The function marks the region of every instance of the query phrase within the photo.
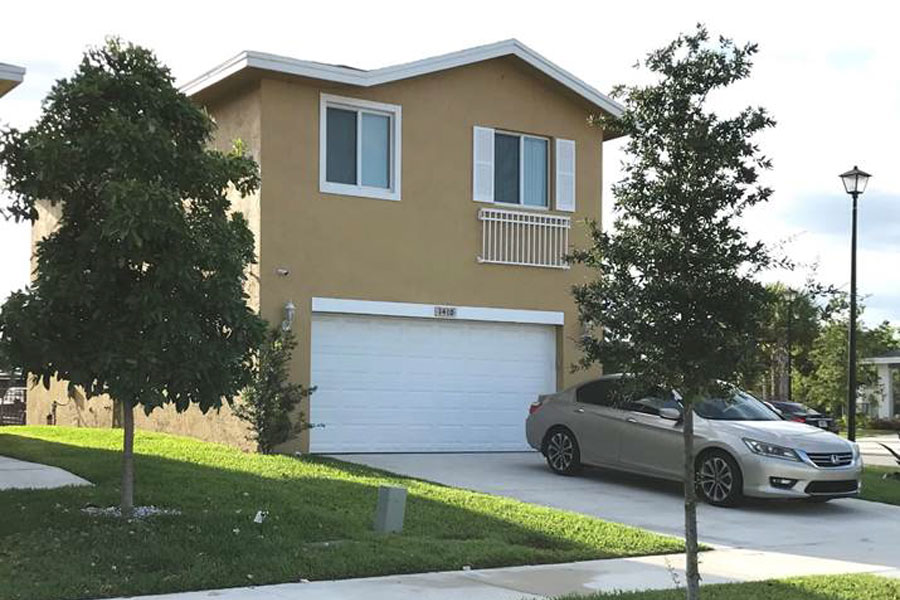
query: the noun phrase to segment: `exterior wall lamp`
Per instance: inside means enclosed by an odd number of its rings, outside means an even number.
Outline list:
[[[296,312],[296,308],[292,301],[288,301],[284,307],[284,319],[281,324],[281,327],[284,332],[289,332],[292,328],[292,324],[293,324]]]

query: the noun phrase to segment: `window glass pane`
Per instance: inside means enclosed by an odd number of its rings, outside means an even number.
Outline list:
[[[356,158],[357,130],[357,112],[329,107],[327,111],[326,138],[326,180],[330,182],[357,185]]]
[[[384,188],[390,188],[390,116],[362,113],[362,185]]]
[[[494,195],[495,202],[510,203],[518,204],[520,202],[519,195],[519,151],[520,137],[497,133],[495,137],[495,171],[494,175],[495,181]]]
[[[547,178],[548,170],[548,141],[543,139],[525,138],[523,163],[524,171],[524,187],[523,204],[533,206],[547,206],[548,186]]]

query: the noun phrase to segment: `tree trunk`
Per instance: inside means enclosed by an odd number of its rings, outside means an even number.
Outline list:
[[[684,460],[684,515],[685,521],[687,600],[697,600],[700,596],[699,584],[700,580],[698,562],[698,539],[696,505],[695,472],[693,441],[693,399],[686,399],[683,418]]]
[[[122,401],[123,423],[123,450],[121,495],[120,510],[123,518],[130,518],[133,512],[134,502],[134,474],[133,455],[134,433],[134,407],[130,401]]]

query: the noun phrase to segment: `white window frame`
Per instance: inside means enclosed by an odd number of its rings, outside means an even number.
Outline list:
[[[320,94],[320,150],[319,154],[320,178],[320,192],[324,193],[399,201],[401,196],[401,106],[327,94]],[[361,183],[362,173],[362,114],[374,114],[390,117],[390,150],[389,154],[390,166],[389,172],[390,188],[383,188],[363,185],[359,183],[355,185],[327,181],[327,108],[335,108],[357,112],[356,169],[357,181]]]
[[[498,134],[519,137],[519,203],[512,203],[496,201],[492,203],[504,207],[515,207],[528,210],[549,211],[551,202],[551,151],[552,139],[544,136],[540,136],[505,130],[495,129],[494,132],[496,150],[496,137]],[[524,151],[526,138],[545,141],[547,145],[546,168],[546,198],[547,204],[543,206],[524,205]],[[496,173],[496,158],[494,161],[494,168]],[[496,184],[495,186],[495,199],[496,197]]]

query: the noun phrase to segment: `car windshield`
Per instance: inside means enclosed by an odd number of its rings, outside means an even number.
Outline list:
[[[777,421],[781,419],[777,414],[767,407],[763,403],[744,391],[734,388],[731,394],[722,394],[718,397],[705,398],[695,403],[694,409],[697,414],[705,419],[718,420],[747,421]]]

